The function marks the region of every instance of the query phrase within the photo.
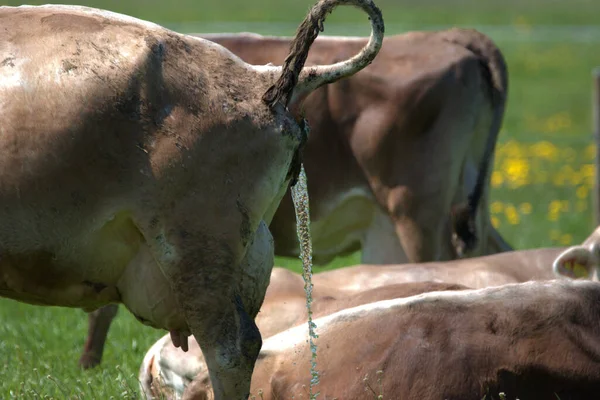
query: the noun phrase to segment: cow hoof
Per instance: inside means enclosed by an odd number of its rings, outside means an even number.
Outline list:
[[[85,370],[93,368],[101,364],[101,360],[100,358],[93,355],[87,354],[83,354],[79,361],[79,366],[83,369]]]

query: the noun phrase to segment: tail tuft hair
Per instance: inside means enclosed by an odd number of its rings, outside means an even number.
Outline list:
[[[476,247],[478,240],[476,229],[475,213],[470,204],[464,203],[454,207],[451,212],[452,224],[452,243],[455,249],[458,258],[463,258]]]

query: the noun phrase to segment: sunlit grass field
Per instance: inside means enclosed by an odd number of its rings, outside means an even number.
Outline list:
[[[591,133],[591,69],[600,65],[600,27],[589,26],[598,23],[600,4],[597,0],[527,0],[478,1],[472,0],[376,0],[383,10],[388,34],[400,33],[404,30],[448,26],[478,27],[492,36],[503,51],[509,65],[510,85],[508,109],[496,156],[491,207],[493,222],[512,245],[519,249],[578,243],[593,230],[592,205],[594,146]],[[86,315],[80,310],[34,307],[0,299],[0,398],[74,398],[93,399],[126,398],[135,394],[137,372],[144,353],[164,332],[144,327],[122,308],[111,329],[102,366],[94,371],[78,371],[77,362],[86,332]],[[204,32],[220,30],[252,30],[267,34],[292,35],[312,1],[302,0],[234,0],[210,1],[174,0],[169,2],[153,0],[98,0],[79,3],[126,13],[160,23],[183,32]],[[367,34],[368,23],[359,13],[341,9],[333,14],[326,24],[325,34]],[[357,255],[336,260],[329,268],[358,263]],[[296,260],[276,259],[276,264],[298,270],[300,264]],[[8,5],[19,5],[14,1],[8,1]]]

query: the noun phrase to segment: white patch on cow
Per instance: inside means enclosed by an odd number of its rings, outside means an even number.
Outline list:
[[[21,71],[17,68],[8,70],[2,74],[2,79],[0,79],[0,89],[6,89],[13,88],[21,86],[23,81]]]
[[[3,65],[0,66],[0,92],[4,90],[10,90],[20,88],[28,93],[32,89],[26,77],[22,72],[22,66],[31,60],[28,58],[14,56],[16,55],[9,53],[10,57],[0,61]],[[0,113],[2,113],[7,106],[13,101],[10,95],[3,94],[5,95],[0,96]],[[3,132],[3,128],[0,126],[0,132]]]
[[[249,68],[259,73],[271,73],[278,74],[282,71],[280,66],[275,66],[271,63],[269,63],[265,65],[255,65],[247,64]]]
[[[30,61],[30,58],[18,57],[9,53],[11,55],[4,60],[0,60],[1,65],[0,68],[2,78],[0,80],[0,89],[8,89],[25,86],[25,79],[21,73],[23,65]]]
[[[165,386],[173,389],[175,392],[176,399],[180,399],[189,381],[183,379],[182,377],[174,373],[170,370],[162,370],[161,368],[160,375],[163,381]]]
[[[336,324],[352,321],[368,315],[380,315],[385,314],[394,309],[430,302],[479,303],[486,300],[511,299],[517,299],[525,294],[529,296],[534,296],[539,293],[557,292],[547,298],[558,298],[566,290],[576,292],[578,288],[593,287],[598,287],[599,283],[585,280],[549,280],[547,281],[535,281],[511,284],[500,286],[458,291],[439,291],[429,292],[413,296],[380,301],[342,310],[324,317],[314,320],[317,335],[321,334]],[[306,345],[308,335],[307,325],[303,324],[289,329],[270,337],[264,341],[261,352],[270,352],[277,353],[294,347]],[[318,338],[316,342],[318,347]]]

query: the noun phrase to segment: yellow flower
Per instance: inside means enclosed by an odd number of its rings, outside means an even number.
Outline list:
[[[552,201],[551,201],[548,207],[549,212],[560,212],[560,211],[562,207],[562,202],[559,200],[554,200]]]
[[[581,173],[586,177],[591,177],[595,176],[595,169],[593,164],[586,164],[581,167]]]
[[[506,180],[511,187],[518,187],[523,186],[529,183],[528,180],[530,170],[529,165],[527,161],[521,158],[508,158],[504,160],[502,168],[505,173]]]
[[[497,201],[493,201],[490,206],[490,209],[493,214],[497,214],[502,212],[504,208],[504,206],[502,202]]]
[[[493,216],[491,218],[491,222],[494,228],[498,228],[500,225],[500,221],[497,217]]]
[[[502,173],[498,171],[494,171],[492,174],[491,179],[491,183],[493,188],[501,186],[504,180],[503,176],[502,178]]]
[[[557,240],[560,236],[560,232],[558,230],[554,229],[553,228],[550,232],[550,236],[551,240]]]
[[[560,212],[562,208],[562,202],[558,200],[554,200],[549,204],[548,209],[548,220],[553,221],[557,221],[559,217]]]
[[[526,202],[520,204],[519,209],[520,212],[525,215],[531,214],[532,210],[532,206],[530,203]]]
[[[585,186],[579,186],[576,191],[576,197],[580,199],[586,199],[588,196],[589,189]]]
[[[520,220],[518,213],[514,205],[510,204],[505,208],[505,214],[508,221],[510,225],[515,225],[519,224]]]
[[[544,159],[550,161],[555,161],[557,157],[558,153],[557,147],[553,144],[547,141],[542,141],[534,144],[530,147],[530,151],[533,156]]]
[[[580,185],[583,179],[583,176],[580,171],[577,171],[573,170],[570,175],[570,181],[571,185],[575,186]]]
[[[513,139],[511,139],[506,142],[498,147],[496,151],[497,156],[500,157],[519,158],[523,158],[527,156],[525,146]]]
[[[595,172],[595,168],[593,164],[586,164],[581,167],[580,172],[583,178],[583,183],[590,187],[594,185]]]
[[[578,199],[576,208],[577,212],[582,212],[587,210],[588,206],[588,205],[587,201],[579,200]]]
[[[548,212],[548,220],[553,222],[558,220],[559,218],[559,214],[554,212],[550,212],[549,214]]]

